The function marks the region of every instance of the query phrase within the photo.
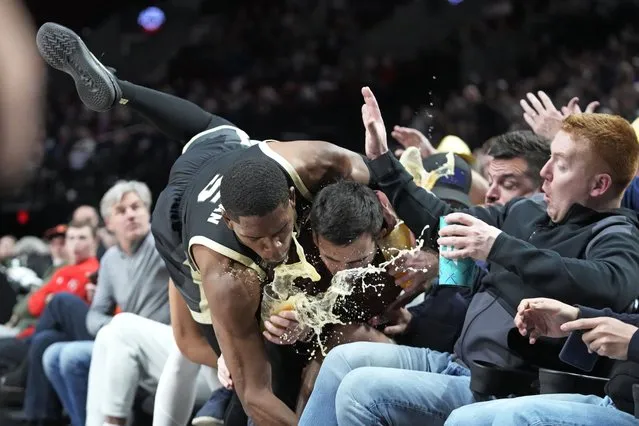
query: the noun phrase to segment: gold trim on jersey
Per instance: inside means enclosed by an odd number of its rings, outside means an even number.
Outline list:
[[[238,138],[244,143],[248,145],[254,144],[254,142],[250,140],[248,135],[244,131],[240,129],[235,126],[229,125],[222,125],[209,129],[205,130],[197,134],[190,139],[183,148],[182,153],[184,154],[188,149],[191,145],[194,142],[200,137],[209,134],[222,130],[227,129],[236,131],[238,134]]]
[[[193,311],[189,308],[191,315],[195,321],[201,324],[205,324],[212,325],[212,321],[211,314],[209,308],[207,299],[201,284],[199,284],[200,298],[199,306],[200,312]]]
[[[189,306],[189,310],[193,319],[197,322],[201,324],[205,324],[209,325],[212,324],[212,321],[209,308],[208,306],[208,302],[203,290],[201,276],[200,272],[194,269],[189,261],[185,260],[183,263],[190,271],[192,279],[194,283],[198,288],[200,295],[199,307],[200,311],[193,311]]]
[[[259,143],[258,145],[264,154],[268,156],[274,160],[284,168],[287,172],[293,181],[296,187],[303,197],[309,201],[312,201],[313,197],[311,193],[308,189],[303,182],[301,178],[293,166],[283,157],[277,153],[271,148],[268,146],[267,142],[271,141],[274,142],[279,142],[271,139]]]
[[[215,241],[203,236],[194,236],[189,241],[188,250],[188,254],[193,265],[199,273],[199,270],[192,254],[192,246],[197,244],[202,245],[245,266],[255,271],[258,275],[260,279],[265,279],[266,274],[259,265],[256,264],[252,259],[233,250]]]

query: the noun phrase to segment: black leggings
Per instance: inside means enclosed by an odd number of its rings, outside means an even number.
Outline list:
[[[205,130],[222,125],[234,125],[227,120],[204,110],[195,104],[184,99],[125,81],[118,80],[122,91],[122,97],[128,101],[126,105],[142,115],[163,133],[172,139],[186,142],[197,134]]]

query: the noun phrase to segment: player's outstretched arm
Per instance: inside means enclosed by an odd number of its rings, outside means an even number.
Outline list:
[[[171,323],[176,343],[181,353],[191,361],[197,364],[206,365],[212,368],[216,368],[218,357],[206,340],[192,316],[184,299],[171,279],[169,279],[169,300]]]
[[[233,263],[227,258],[221,256],[202,246],[195,246],[192,251],[201,272],[204,291],[209,304],[216,335],[239,397],[245,410],[257,425],[264,426],[297,425],[297,419],[294,413],[274,395],[271,389],[271,369],[267,359],[263,341],[255,315],[260,306],[260,281],[257,275],[249,269]]]
[[[287,142],[269,142],[269,147],[287,160],[295,169],[311,192],[315,193],[324,186],[341,179],[352,180],[365,184],[369,184],[369,171],[364,159],[361,155],[325,141],[296,140]]]

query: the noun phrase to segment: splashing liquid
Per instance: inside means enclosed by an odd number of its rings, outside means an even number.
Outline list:
[[[410,230],[403,221],[399,221],[388,235],[379,241],[379,246],[386,261],[392,260],[402,250],[410,250],[416,246],[416,242]],[[405,289],[411,285],[413,281],[407,281],[401,287]],[[396,278],[400,278],[406,275],[407,271],[397,273]]]
[[[454,175],[455,161],[453,152],[446,153],[446,162],[435,170],[428,172],[424,169],[420,152],[416,147],[408,147],[400,158],[400,162],[413,178],[417,186],[419,186],[429,191],[431,191],[438,180],[442,177]]]
[[[386,272],[386,267],[394,263],[404,255],[415,253],[422,249],[423,241],[419,239],[415,247],[395,248],[392,255],[391,250],[387,250],[388,256],[386,261],[377,266],[372,265],[340,271],[333,276],[331,284],[326,291],[315,296],[306,294],[293,284],[296,278],[308,278],[316,282],[320,280],[320,276],[315,269],[307,260],[303,249],[294,235],[293,239],[299,259],[297,263],[280,265],[275,268],[273,282],[268,286],[273,295],[267,297],[277,299],[272,303],[265,303],[268,291],[266,287],[263,302],[262,320],[286,310],[295,310],[301,327],[308,327],[313,331],[315,340],[322,354],[326,357],[327,349],[322,336],[322,330],[329,324],[346,324],[337,313],[347,297],[352,294],[357,286],[361,286],[362,292],[372,289],[381,296],[381,289],[385,284],[373,279],[372,275],[378,275]],[[414,268],[406,268],[406,270],[419,270]]]
[[[385,286],[368,277],[386,272],[387,266],[396,264],[403,256],[414,254],[421,250],[424,242],[422,236],[426,226],[415,242],[407,226],[401,220],[389,235],[379,243],[386,261],[377,266],[372,265],[340,271],[334,275],[328,290],[315,296],[303,293],[294,283],[296,278],[308,278],[315,282],[322,278],[307,260],[304,251],[293,233],[293,239],[299,259],[296,263],[279,265],[274,270],[274,279],[270,286],[277,299],[262,316],[263,319],[286,310],[296,310],[300,325],[312,329],[321,352],[325,356],[327,351],[321,337],[324,326],[331,324],[345,324],[335,312],[348,296],[352,294],[356,285],[360,285],[363,292],[371,288],[381,296],[380,287]],[[440,177],[454,175],[454,157],[451,152],[446,155],[447,162],[431,172],[426,172],[423,166],[419,149],[411,147],[407,149],[399,161],[413,177],[417,185],[430,191]],[[409,272],[427,272],[427,268],[419,269],[399,265],[403,271],[397,278]],[[402,288],[406,288],[413,283],[409,281]]]
[[[323,355],[327,352],[321,338],[322,330],[327,324],[344,324],[335,312],[338,305],[343,299],[352,293],[352,286],[342,273],[336,274],[326,292],[314,296],[303,293],[301,289],[293,285],[296,278],[308,278],[315,282],[322,279],[315,269],[307,260],[303,249],[297,240],[296,235],[292,234],[299,260],[297,263],[279,265],[274,270],[274,278],[270,287],[276,298],[281,301],[273,304],[266,315],[262,315],[263,319],[276,314],[285,310],[296,310],[300,326],[312,329]]]

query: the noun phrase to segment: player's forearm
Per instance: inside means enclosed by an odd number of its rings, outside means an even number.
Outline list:
[[[176,334],[176,342],[178,347],[183,355],[192,362],[197,364],[204,365],[213,368],[217,368],[217,363],[218,357],[203,336],[192,337],[191,339],[178,338]]]
[[[217,368],[217,356],[201,332],[198,326],[194,320],[184,299],[171,279],[170,279],[168,288],[172,330],[177,345],[181,353],[188,359],[196,364],[205,365],[213,368]]]
[[[297,425],[297,417],[294,412],[290,409],[268,389],[263,390],[249,391],[242,392],[242,402],[248,415],[254,422],[258,426],[293,426]]]
[[[370,180],[370,175],[366,161],[365,157],[359,155],[355,153],[350,152],[348,160],[349,168],[349,176],[346,177],[349,179],[369,186]]]

